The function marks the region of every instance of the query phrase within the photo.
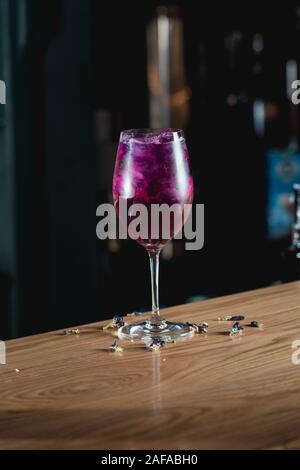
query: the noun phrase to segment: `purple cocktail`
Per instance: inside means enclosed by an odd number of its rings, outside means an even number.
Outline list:
[[[120,224],[128,226],[137,215],[138,205],[142,205],[139,212],[141,225],[134,238],[129,230],[130,235],[148,251],[150,260],[152,287],[152,316],[146,322],[121,328],[120,337],[139,338],[150,336],[177,336],[191,333],[191,328],[186,324],[168,322],[161,318],[159,311],[158,296],[158,276],[159,254],[164,245],[180,231],[188,215],[193,198],[194,186],[190,170],[188,152],[184,136],[182,131],[173,129],[152,130],[144,129],[122,131],[116,160],[113,184],[113,194],[116,211],[120,218]],[[125,202],[127,207],[126,215],[121,216],[120,204]]]

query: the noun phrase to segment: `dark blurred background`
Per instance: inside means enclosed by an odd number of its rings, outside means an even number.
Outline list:
[[[162,255],[160,291],[162,305],[166,306],[269,285],[289,279],[286,260],[281,254],[289,246],[292,221],[290,199],[293,183],[300,182],[298,107],[291,104],[291,82],[298,78],[300,62],[300,2],[285,2],[269,4],[266,10],[250,2],[243,2],[241,6],[216,5],[211,2],[181,1],[107,2],[100,0],[0,0],[0,79],[6,82],[6,105],[0,105],[0,338],[5,339],[102,319],[134,310],[150,309],[150,278],[146,252],[133,241],[101,241],[96,238],[96,207],[103,202],[111,201],[111,184],[114,161],[120,130],[127,128],[156,127],[179,127],[185,129],[196,185],[196,202],[205,203],[205,247],[199,252],[185,252],[180,242],[168,244]]]

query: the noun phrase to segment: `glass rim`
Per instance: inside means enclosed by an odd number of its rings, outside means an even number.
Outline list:
[[[122,131],[121,130],[120,138],[127,137],[136,137],[140,136],[141,137],[149,135],[159,135],[163,134],[167,136],[172,136],[176,135],[179,137],[184,137],[184,132],[182,129],[176,128],[134,128],[130,129],[126,129]]]

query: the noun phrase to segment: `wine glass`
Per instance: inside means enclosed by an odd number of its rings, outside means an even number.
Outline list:
[[[134,239],[147,250],[150,261],[152,296],[152,315],[145,321],[126,325],[120,328],[118,333],[120,338],[137,339],[174,337],[192,334],[193,330],[188,323],[166,321],[161,315],[159,309],[159,293],[158,289],[159,271],[159,256],[162,249],[168,241],[180,231],[187,217],[193,199],[194,187],[193,179],[190,172],[189,157],[183,130],[175,129],[131,129],[122,132],[117,153],[113,181],[113,195],[115,207],[121,225],[128,227],[133,218],[131,210],[137,204],[142,204],[147,211],[147,219],[143,220],[146,226],[143,235]],[[153,237],[154,216],[151,210],[161,204],[166,208],[174,207],[174,203],[178,209],[188,208],[188,211],[182,211],[183,217],[176,217],[175,212],[167,214],[169,226],[169,235],[164,231],[163,220],[159,218],[155,237]],[[127,210],[125,218],[121,216],[120,204],[126,202]]]

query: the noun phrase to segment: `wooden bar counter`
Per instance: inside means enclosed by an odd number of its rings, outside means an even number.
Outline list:
[[[196,322],[205,321],[209,322],[209,332],[168,346],[157,352],[147,351],[140,343],[119,342],[125,349],[122,354],[110,353],[107,349],[113,339],[110,333],[101,331],[101,323],[80,327],[80,335],[63,335],[61,331],[38,335],[7,342],[7,364],[0,366],[0,449],[273,449],[300,449],[300,366],[292,363],[293,342],[300,339],[300,283],[296,282],[167,309],[162,312],[167,318]],[[228,315],[246,315],[245,326],[254,319],[265,324],[263,329],[245,327],[243,336],[234,338],[228,336],[232,322],[219,322],[216,318]]]

